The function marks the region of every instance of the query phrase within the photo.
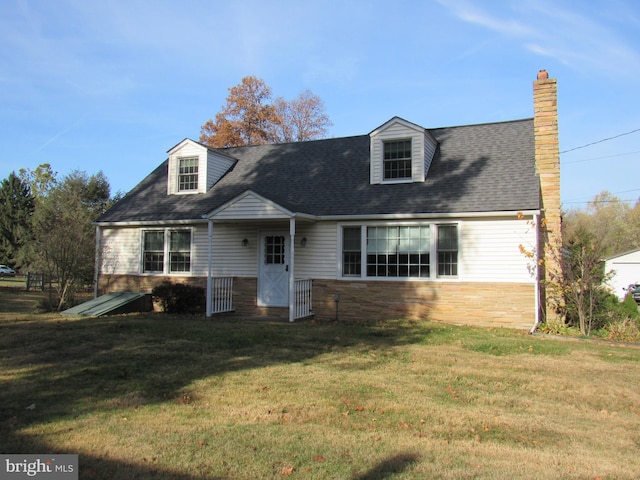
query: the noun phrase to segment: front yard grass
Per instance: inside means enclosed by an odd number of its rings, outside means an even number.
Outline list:
[[[0,315],[0,453],[79,453],[81,479],[258,479],[281,478],[328,479],[483,479],[524,478],[635,479],[640,473],[640,348],[584,341],[563,341],[506,329],[483,329],[398,320],[375,324],[356,324],[311,322],[282,323],[153,314],[70,320],[56,315]]]

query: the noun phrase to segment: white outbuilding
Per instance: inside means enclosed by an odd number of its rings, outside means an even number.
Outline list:
[[[640,249],[636,249],[605,259],[605,273],[613,272],[613,276],[608,282],[613,292],[622,300],[626,295],[628,286],[632,284],[640,284]]]

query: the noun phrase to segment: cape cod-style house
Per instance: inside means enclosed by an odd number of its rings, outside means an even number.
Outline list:
[[[320,318],[357,319],[420,318],[469,324],[532,327],[546,308],[537,265],[547,243],[560,232],[559,166],[556,97],[556,82],[541,71],[534,83],[534,118],[494,123],[428,129],[396,116],[365,135],[295,143],[215,149],[185,138],[169,150],[167,159],[96,222],[96,294],[117,291],[147,291],[166,279],[206,287],[207,316],[232,311],[241,315],[279,315],[292,320],[312,315]],[[534,259],[522,252],[535,252]]]

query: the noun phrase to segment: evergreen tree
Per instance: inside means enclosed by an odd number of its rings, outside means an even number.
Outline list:
[[[0,262],[15,267],[21,267],[25,262],[25,247],[32,239],[32,221],[35,205],[34,198],[30,191],[29,185],[25,183],[13,171],[9,177],[3,180],[0,186]]]

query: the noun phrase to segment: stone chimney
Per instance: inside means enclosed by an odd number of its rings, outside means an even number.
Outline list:
[[[562,243],[562,226],[560,192],[560,163],[557,104],[557,79],[550,79],[546,70],[540,70],[533,84],[534,104],[534,126],[535,160],[536,171],[540,179],[541,211],[539,226],[539,237],[538,254],[541,261],[540,276],[542,286],[540,306],[543,314],[542,319],[551,322],[563,322],[562,318],[556,313],[557,302],[553,301],[554,297],[558,298],[553,286],[561,272],[560,256]]]

